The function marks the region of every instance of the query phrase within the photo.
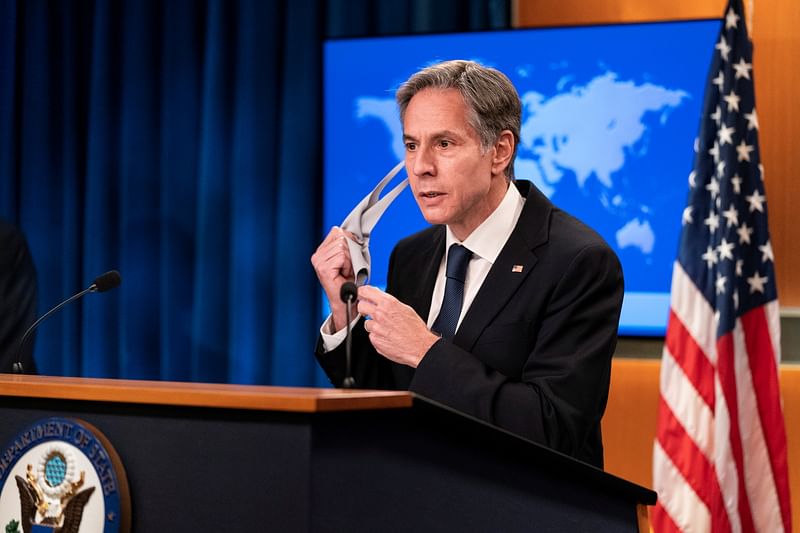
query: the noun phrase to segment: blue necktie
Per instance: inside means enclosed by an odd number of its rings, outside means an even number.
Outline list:
[[[431,329],[446,339],[450,339],[454,336],[463,303],[465,279],[468,265],[472,255],[471,251],[461,245],[453,244],[449,249],[446,268],[446,279],[445,292],[441,309],[439,314]]]

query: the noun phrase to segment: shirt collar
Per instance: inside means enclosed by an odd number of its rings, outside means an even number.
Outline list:
[[[462,242],[457,239],[448,226],[446,230],[446,246],[448,250],[451,245],[456,243],[461,244],[470,250],[475,255],[493,264],[508,239],[516,224],[524,204],[524,199],[514,184],[510,183],[504,198],[496,209]]]

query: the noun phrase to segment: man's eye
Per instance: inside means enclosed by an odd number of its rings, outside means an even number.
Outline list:
[[[412,151],[416,150],[416,146],[417,147],[415,143],[406,143],[406,150],[408,151]]]
[[[439,144],[441,145],[439,146],[443,148],[447,148],[451,145],[450,141],[445,140],[441,140]]]

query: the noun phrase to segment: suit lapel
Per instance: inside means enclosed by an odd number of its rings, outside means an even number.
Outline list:
[[[547,242],[552,205],[530,182],[524,181],[515,183],[527,200],[515,228],[496,260],[458,329],[452,342],[467,350],[471,350],[480,335],[503,308],[527,277],[531,275],[537,261],[534,249]]]

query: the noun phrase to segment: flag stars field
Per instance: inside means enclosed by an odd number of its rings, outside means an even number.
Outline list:
[[[720,51],[721,56],[724,61],[728,61],[728,54],[730,53],[731,49],[726,40],[724,36],[721,36],[720,40],[716,46],[716,49]]]
[[[762,257],[761,261],[764,263],[768,261],[774,262],[774,257],[771,242],[767,241],[764,245],[760,245],[758,248],[762,253]]]
[[[692,207],[688,206],[684,209],[682,217],[682,223],[683,225],[688,224],[693,224]]]
[[[724,73],[720,71],[717,76],[712,82],[712,83],[718,87],[719,91],[722,91],[724,86]],[[714,114],[719,117],[721,113],[720,107],[718,105]],[[715,120],[719,125],[719,120],[712,115],[712,118],[715,118]]]
[[[751,212],[758,211],[764,214],[764,203],[766,199],[758,190],[755,190],[753,194],[745,196],[746,201],[749,203],[749,211]]]
[[[751,236],[753,232],[753,229],[747,226],[746,222],[743,222],[741,226],[736,230],[739,237],[739,244],[751,244]]]
[[[730,180],[733,187],[734,193],[738,195],[742,192],[741,191],[742,178],[737,175],[739,174],[735,174]]]
[[[715,284],[716,284],[716,288],[717,294],[724,294],[725,292],[725,286],[727,279],[726,277],[718,273],[717,276]]]
[[[745,161],[750,162],[750,154],[754,149],[753,145],[748,145],[743,139],[740,144],[736,146],[737,156],[737,162]]]
[[[735,79],[744,78],[750,81],[750,72],[752,69],[752,64],[745,62],[743,58],[740,58],[739,62],[732,65],[735,71]]]
[[[710,116],[719,126],[721,124],[721,120],[722,114],[721,107],[718,105],[715,110]],[[722,90],[722,86],[720,86],[720,91]],[[722,73],[720,73],[720,76],[722,76]]]
[[[715,141],[712,148],[708,150],[709,155],[713,156],[714,162],[718,161],[720,156],[720,153],[719,144]]]
[[[715,212],[710,212],[708,217],[704,220],[704,224],[709,227],[709,231],[714,232],[719,228],[719,217]]]
[[[748,131],[752,129],[758,130],[759,128],[757,113],[755,108],[753,108],[752,113],[747,113],[743,115],[748,122]]]
[[[716,250],[710,246],[708,246],[706,252],[701,256],[704,261],[706,261],[707,265],[709,269],[718,262]]]
[[[747,278],[747,281],[750,286],[750,294],[757,292],[764,293],[765,285],[768,280],[768,276],[761,277],[757,271],[752,277]]]
[[[706,187],[706,188],[710,193],[712,198],[714,198],[719,194],[720,190],[719,183],[716,178],[712,178],[710,182]]]
[[[730,228],[732,226],[738,226],[738,211],[733,203],[731,203],[729,209],[722,213],[726,221],[726,228]]]
[[[723,238],[720,244],[717,248],[720,257],[720,261],[726,259],[730,260],[734,260],[733,250],[734,250],[736,244],[728,242],[723,236]]]
[[[723,97],[728,106],[728,111],[734,111],[739,112],[739,106],[740,98],[732,89],[729,94]]]
[[[734,127],[724,126],[719,129],[718,135],[720,147],[724,146],[726,144],[733,144],[732,134],[734,133],[735,129]]]
[[[734,11],[731,7],[727,13],[725,19],[726,19],[725,28],[728,29],[736,28],[737,25],[740,18]]]

